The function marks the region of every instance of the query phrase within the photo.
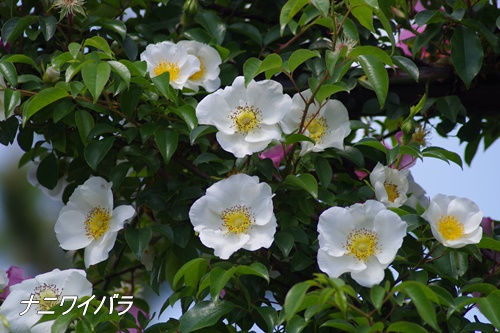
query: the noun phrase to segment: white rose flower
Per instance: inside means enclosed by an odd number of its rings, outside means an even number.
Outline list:
[[[350,272],[352,278],[362,286],[370,287],[381,282],[384,277],[384,271],[394,259],[398,250],[401,246],[406,233],[407,224],[395,213],[386,209],[382,203],[374,200],[369,200],[362,204],[355,204],[347,208],[333,207],[323,212],[320,216],[318,225],[319,239],[318,263],[319,268],[331,277],[337,277],[346,272]]]
[[[217,51],[209,45],[195,41],[182,40],[176,44],[184,48],[185,48],[188,54],[196,56],[200,63],[200,70],[190,76],[184,86],[197,92],[200,85],[208,92],[212,92],[216,90],[220,87],[221,82],[219,77],[220,71],[219,65],[222,63],[221,57]]]
[[[405,203],[407,199],[407,195],[409,187],[408,181],[406,177],[408,173],[408,170],[398,170],[385,166],[380,163],[378,163],[370,174],[370,182],[374,189],[377,200],[381,202],[388,207],[399,207]]]
[[[227,259],[236,251],[242,248],[250,251],[254,251],[262,247],[267,248],[272,244],[277,225],[275,216],[273,212],[273,207],[271,187],[266,183],[259,183],[259,179],[245,174],[237,174],[220,181],[207,188],[206,195],[197,200],[192,206],[189,213],[190,220],[204,245],[215,250],[214,254],[223,259]]]
[[[429,207],[421,216],[430,223],[432,233],[437,240],[446,247],[459,248],[471,244],[479,243],[482,237],[482,231],[481,222],[483,217],[483,213],[475,203],[469,199],[452,196],[448,196],[441,194],[436,194],[430,201]]]
[[[6,116],[5,111],[6,113],[4,102],[5,104],[5,93],[4,89],[7,87],[6,83],[2,74],[0,74],[0,121],[2,121],[6,119]],[[20,102],[18,102],[17,106],[21,105],[20,104]]]
[[[197,106],[196,113],[200,124],[209,124],[218,128],[217,140],[223,149],[234,154],[238,158],[264,150],[272,140],[279,140],[281,136],[281,130],[278,124],[289,109],[291,104],[291,99],[288,95],[284,94],[282,85],[275,81],[265,80],[257,82],[253,80],[245,88],[243,76],[239,76],[234,81],[232,85],[218,90],[204,98]]]
[[[48,311],[54,306],[61,303],[63,296],[76,296],[79,298],[92,295],[92,284],[87,280],[85,271],[73,269],[64,270],[54,269],[53,271],[35,276],[34,278],[25,280],[18,284],[10,286],[10,293],[0,308],[0,313],[4,315],[9,324],[11,331],[17,333],[27,333],[50,332],[54,321],[44,322],[36,325],[42,316],[38,311]],[[31,295],[34,295],[33,300],[38,301],[38,304],[32,304],[27,312],[21,316],[20,314],[26,310],[27,304],[20,302],[30,300]],[[57,300],[48,300],[45,298],[52,298]]]
[[[84,184],[77,187],[71,196],[66,206],[62,208],[56,223],[55,228],[56,236],[62,248],[68,250],[75,250],[85,248],[84,260],[86,267],[100,262],[108,258],[109,252],[113,247],[119,230],[123,229],[125,222],[134,216],[135,212],[132,206],[128,205],[118,206],[113,211],[113,194],[111,188],[112,184],[100,177],[91,177]]]
[[[188,54],[185,48],[168,41],[164,41],[156,44],[151,44],[146,47],[145,51],[141,53],[140,57],[141,61],[146,61],[147,65],[147,69],[151,77],[157,76],[165,72],[169,72],[170,78],[170,85],[176,89],[182,89],[186,83],[190,76],[200,71],[200,62],[196,56]]]
[[[348,113],[346,108],[340,101],[332,99],[324,102],[321,106],[317,100],[309,106],[305,120],[304,125],[306,129],[303,134],[315,140],[315,144],[305,141],[301,142],[301,150],[300,155],[303,155],[310,151],[317,152],[323,151],[327,148],[335,148],[344,149],[343,139],[348,136],[351,131]],[[293,96],[291,108],[280,123],[284,133],[289,134],[298,130],[305,110],[305,103],[302,97],[309,99],[313,94],[309,89],[299,94]]]

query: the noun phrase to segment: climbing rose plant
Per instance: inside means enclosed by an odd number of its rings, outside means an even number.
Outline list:
[[[466,162],[470,164],[481,139],[488,147],[498,136],[498,126],[489,114],[472,114],[452,91],[439,96],[421,68],[437,62],[451,69],[462,92],[481,83],[498,48],[498,8],[490,1],[388,1],[366,0],[213,1],[143,0],[139,1],[25,0],[0,3],[0,142],[5,145],[16,144],[24,151],[18,165],[30,164],[29,182],[64,204],[53,230],[62,251],[72,258],[73,269],[47,272],[30,279],[1,271],[0,332],[270,332],[492,332],[500,328],[499,227],[472,200],[445,193],[430,198],[410,173],[415,161],[436,158],[463,167],[460,155],[433,145],[427,134],[433,126],[443,137],[457,127],[460,140],[467,142]],[[149,307],[141,292],[147,287],[159,294],[164,285],[172,290],[158,309]],[[133,296],[134,302],[129,313],[101,301],[114,295]],[[20,302],[31,298],[42,301],[22,320]],[[410,98],[397,96],[400,83],[416,87]],[[76,298],[73,308],[59,305],[69,291]],[[474,309],[489,319],[486,323],[466,314]],[[179,316],[167,315],[174,304],[182,309]],[[54,314],[36,314],[36,310],[54,310]],[[405,38],[397,38],[401,29],[406,31]]]

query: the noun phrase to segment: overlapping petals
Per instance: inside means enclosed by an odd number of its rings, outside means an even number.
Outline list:
[[[214,254],[223,259],[228,259],[233,253],[242,248],[250,251],[254,251],[262,247],[267,248],[272,244],[277,225],[275,216],[273,212],[273,208],[271,187],[266,183],[259,183],[258,177],[252,177],[245,174],[236,174],[226,179],[219,181],[207,189],[206,195],[197,200],[190,209],[189,216],[195,231],[199,233],[200,240],[206,246],[214,249]]]

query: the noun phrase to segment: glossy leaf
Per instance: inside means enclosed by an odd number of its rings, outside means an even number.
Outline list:
[[[41,30],[44,37],[45,41],[49,41],[53,36],[56,30],[57,26],[57,20],[53,15],[45,17],[46,16],[39,16],[38,21],[39,19],[40,30]]]
[[[22,36],[26,29],[31,25],[37,21],[37,17],[29,15],[28,16],[20,17],[16,16],[6,21],[2,27],[1,31],[2,39],[3,41],[11,43],[15,41]]]
[[[478,299],[478,307],[481,313],[498,329],[500,329],[500,307],[497,305],[500,304],[500,291],[496,290],[498,291],[493,292],[486,297]]]
[[[306,293],[311,286],[310,282],[302,282],[295,285],[289,290],[286,296],[283,309],[284,309],[286,321],[290,321],[297,312],[300,307],[301,307],[305,297]]]
[[[214,325],[226,314],[232,311],[236,307],[233,303],[226,301],[217,302],[203,301],[198,303],[181,317],[179,326],[180,332],[188,333],[207,327]]]
[[[4,105],[5,117],[9,117],[10,115],[14,113],[15,109],[19,104],[20,106],[21,98],[21,92],[18,90],[14,90],[7,88],[4,92],[4,102],[3,100]]]
[[[451,59],[455,69],[467,88],[469,88],[472,81],[480,71],[483,60],[483,49],[479,38],[475,32],[463,26],[459,26],[454,31],[453,36],[450,41],[451,49]]]
[[[178,142],[178,132],[173,130],[165,129],[157,129],[154,135],[155,137],[155,141],[162,156],[165,162],[168,163],[177,148]]]
[[[4,62],[0,62],[0,73],[4,78],[12,87],[16,87],[18,83],[18,77],[16,69],[12,62],[6,61],[2,61]]]
[[[93,103],[96,103],[108,80],[110,75],[111,69],[110,65],[106,62],[101,62],[97,63],[93,61],[87,61],[82,65],[81,71],[84,82],[89,90],[93,97]]]
[[[403,321],[398,321],[400,322],[391,323],[387,329],[387,332],[391,332],[410,333],[429,333],[426,329],[419,325],[411,322]]]
[[[295,186],[305,190],[313,196],[313,198],[317,199],[318,195],[318,185],[316,180],[311,174],[305,173],[306,174],[301,174],[298,176],[293,175],[289,175],[285,178],[287,183]]]
[[[94,120],[90,113],[84,110],[78,110],[75,114],[75,120],[79,134],[83,144],[87,145],[89,133],[94,127]]]
[[[307,5],[309,1],[307,0],[288,0],[286,4],[282,7],[280,14],[280,30],[282,35],[284,31],[284,30],[286,26],[292,19],[303,7]]]
[[[93,170],[97,170],[97,167],[107,154],[110,150],[116,138],[114,137],[107,137],[100,140],[95,139],[90,141],[85,148],[84,153],[85,160],[88,164]]]
[[[58,180],[58,167],[57,160],[54,154],[50,154],[43,158],[38,166],[36,174],[38,182],[43,186],[50,190],[54,189],[56,187]]]
[[[299,66],[309,59],[320,56],[318,52],[306,49],[300,49],[298,50],[293,52],[288,61],[288,68],[290,72],[292,72]]]
[[[387,71],[384,66],[383,62],[377,57],[372,55],[362,55],[357,58],[364,72],[376,93],[381,108],[384,107],[387,96],[389,83],[389,79]]]
[[[152,230],[150,227],[146,227],[139,229],[133,228],[131,227],[126,229],[125,236],[127,243],[132,251],[135,255],[138,261],[140,260],[143,253],[146,248],[149,244],[152,237]]]
[[[93,37],[85,40],[84,45],[85,46],[90,47],[88,46],[93,47],[103,52],[107,55],[108,58],[113,58],[113,52],[112,52],[108,43],[103,37],[99,36],[95,36]]]
[[[115,73],[124,81],[128,88],[130,83],[131,75],[130,71],[129,70],[125,65],[120,62],[116,61],[108,61],[108,64],[111,66],[111,70]]]
[[[405,57],[399,56],[392,56],[392,61],[393,59],[394,64],[403,70],[407,73],[417,82],[418,82],[419,76],[419,70],[418,68],[413,61]]]

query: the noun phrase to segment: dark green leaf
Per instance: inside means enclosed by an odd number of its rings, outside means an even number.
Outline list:
[[[417,82],[418,82],[419,76],[419,70],[418,68],[413,61],[405,57],[399,56],[392,56],[392,61],[393,59],[394,64],[403,70],[407,73]]]
[[[392,332],[411,333],[429,333],[426,329],[419,325],[411,322],[401,321],[399,322],[391,323],[387,329],[387,332]]]
[[[120,95],[120,106],[123,113],[129,117],[133,116],[135,109],[136,109],[140,99],[143,90],[141,86],[136,84],[132,84],[127,90],[123,91]]]
[[[99,98],[100,95],[105,86],[108,81],[110,75],[111,69],[110,65],[106,62],[101,62],[97,63],[93,61],[88,61],[83,64],[81,70],[82,76],[85,83],[88,89],[93,97],[93,103],[95,104]]]
[[[314,144],[316,143],[313,139],[305,135],[294,133],[296,134],[291,134],[286,136],[285,141],[286,145],[290,145],[298,142],[305,141],[310,142]]]
[[[84,110],[78,110],[75,114],[75,122],[80,135],[81,140],[84,145],[87,145],[88,140],[88,136],[90,132],[94,127],[94,120],[90,113]]]
[[[225,37],[226,31],[226,27],[224,22],[212,11],[200,10],[196,16],[196,19],[210,35],[216,39],[216,44],[222,45]]]
[[[101,26],[101,27],[109,29],[117,33],[123,39],[127,38],[126,37],[126,31],[127,33],[126,25],[122,21],[111,19],[107,19],[103,18],[94,23],[97,26]]]
[[[332,179],[333,175],[333,171],[331,166],[329,162],[324,158],[318,155],[315,162],[315,166],[317,175],[320,182],[323,187],[328,187]]]
[[[275,243],[286,258],[289,254],[294,245],[294,239],[292,235],[288,233],[283,231],[280,231],[275,234]]]
[[[348,56],[351,58],[355,58],[359,56],[363,56],[370,55],[377,57],[380,61],[392,67],[393,63],[390,56],[380,48],[373,46],[359,46],[351,50]]]
[[[264,279],[269,283],[270,281],[269,277],[269,273],[266,267],[262,264],[258,262],[254,262],[250,266],[246,266],[242,265],[237,267],[236,272],[237,275],[254,275],[260,277]]]
[[[500,252],[500,242],[492,238],[487,237],[483,237],[479,243],[477,245],[479,248],[484,249],[488,249]]]
[[[320,56],[318,52],[306,49],[300,49],[293,52],[288,61],[288,68],[290,72],[292,72],[299,66],[309,59]]]
[[[198,120],[196,116],[196,112],[194,108],[190,105],[187,104],[177,109],[176,108],[172,109],[172,111],[183,119],[187,125],[190,131],[192,131],[198,124]]]
[[[154,135],[155,137],[155,141],[162,156],[165,162],[168,163],[177,148],[178,142],[178,137],[179,133],[177,131],[166,129],[161,128],[161,129],[156,130]]]
[[[20,105],[21,99],[21,92],[17,90],[14,90],[7,88],[4,91],[4,104],[5,116],[6,118],[13,114],[17,106]]]
[[[361,65],[362,68],[376,94],[379,101],[380,107],[383,108],[384,106],[388,91],[389,81],[388,73],[384,66],[383,62],[377,57],[372,55],[362,55],[357,57],[357,59]]]
[[[464,26],[458,26],[454,31],[453,36],[450,41],[451,49],[451,59],[457,73],[465,84],[468,89],[472,81],[479,72],[481,68],[483,59],[483,49],[479,38],[474,31],[471,30]]]
[[[307,0],[289,0],[282,8],[280,14],[280,30],[282,35],[284,31],[284,30],[286,26],[292,19],[303,7],[307,5],[309,1]]]
[[[18,77],[16,69],[12,62],[8,61],[2,61],[4,62],[0,62],[0,73],[7,81],[11,86],[16,87],[18,82]]]
[[[249,38],[255,42],[259,45],[262,45],[262,36],[260,32],[254,25],[247,23],[242,22],[238,22],[233,24],[229,26],[229,29],[236,32]]]
[[[431,24],[427,26],[424,32],[416,37],[413,44],[412,49],[412,53],[414,56],[420,51],[422,47],[427,45],[432,39],[433,38],[441,32],[441,29],[442,23],[438,23],[436,24]]]
[[[114,137],[107,137],[100,140],[95,139],[90,141],[85,148],[84,152],[84,156],[87,163],[93,170],[97,170],[97,167],[102,160],[106,155],[112,147],[114,142],[116,138]]]
[[[313,196],[313,198],[317,199],[318,195],[318,185],[316,179],[312,175],[308,173],[303,173],[305,174],[301,174],[298,176],[293,175],[289,175],[285,178],[287,183],[295,186],[305,190]]]
[[[31,25],[37,21],[37,17],[28,15],[23,17],[14,17],[5,22],[1,30],[2,38],[5,44],[7,42],[12,43],[22,36],[26,29]]]
[[[498,306],[500,303],[500,291],[495,291],[487,296],[486,298],[480,298],[477,303],[478,303],[478,308],[489,321],[498,329],[500,328],[500,307]]]
[[[39,19],[40,30],[41,30],[45,40],[48,41],[52,38],[56,30],[57,26],[57,19],[53,16],[43,17],[45,16],[39,16],[38,21]]]
[[[129,70],[125,65],[120,62],[116,61],[108,61],[108,63],[111,67],[111,70],[119,76],[127,86],[128,89],[130,82],[131,78],[131,74]]]
[[[326,0],[312,0],[311,3],[320,11],[323,16],[328,16],[329,11],[330,7],[330,1]]]
[[[179,330],[184,333],[188,333],[207,327],[213,326],[219,321],[221,317],[230,312],[236,307],[232,302],[225,301],[217,302],[203,301],[198,303],[181,317],[180,322]]]
[[[130,227],[126,229],[125,236],[126,241],[138,260],[140,260],[143,253],[146,248],[149,244],[152,237],[152,229],[149,227],[145,227],[138,229]]]
[[[54,154],[49,154],[41,161],[37,169],[36,175],[39,183],[50,190],[54,189],[57,184],[58,180],[58,167],[57,160]]]

